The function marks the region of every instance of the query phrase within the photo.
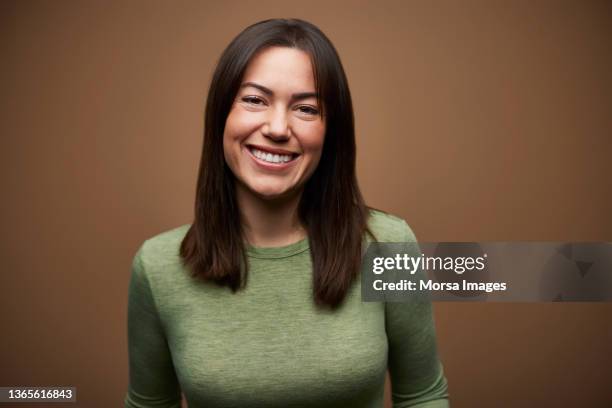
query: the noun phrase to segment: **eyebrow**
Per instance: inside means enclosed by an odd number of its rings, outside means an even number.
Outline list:
[[[274,95],[274,92],[270,89],[262,85],[258,84],[254,82],[246,82],[241,85],[241,88],[249,87],[253,87],[260,90],[267,95],[272,96]],[[312,97],[317,98],[317,92],[302,92],[300,93],[296,93],[292,94],[291,99],[294,100],[300,100],[310,98]]]

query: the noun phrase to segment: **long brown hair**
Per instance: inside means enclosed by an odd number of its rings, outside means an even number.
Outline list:
[[[231,288],[233,293],[247,285],[248,265],[239,210],[235,194],[235,177],[223,159],[223,136],[226,120],[248,63],[257,52],[267,47],[276,46],[297,48],[309,54],[312,63],[317,93],[326,123],[326,133],[320,162],[313,174],[305,184],[298,209],[298,215],[308,234],[313,268],[313,299],[317,305],[335,308],[341,304],[359,270],[364,234],[369,232],[367,226],[368,212],[357,183],[355,166],[356,154],[352,101],[346,77],[337,52],[327,37],[313,24],[297,19],[270,19],[249,26],[232,41],[222,54],[212,78],[206,105],[204,139],[196,192],[195,219],[181,244],[180,253],[184,265],[188,267],[192,275]]]

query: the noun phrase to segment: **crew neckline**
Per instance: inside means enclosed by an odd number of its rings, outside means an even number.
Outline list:
[[[305,251],[309,248],[309,241],[307,236],[299,241],[288,245],[276,247],[256,247],[249,244],[245,244],[246,252],[249,257],[265,259],[273,259],[284,258],[299,254]]]

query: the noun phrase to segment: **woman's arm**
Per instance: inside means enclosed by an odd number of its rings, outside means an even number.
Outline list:
[[[124,403],[126,408],[181,408],[181,393],[172,362],[171,356],[160,320],[142,259],[143,246],[141,247],[133,259],[128,299],[128,342],[130,382]]]
[[[393,408],[413,407],[424,408],[449,408],[447,385],[442,366],[438,357],[434,322],[431,302],[424,296],[416,295],[414,299],[406,302],[389,302],[385,303],[386,327],[389,347],[388,358],[388,365],[391,379]],[[408,225],[404,242],[417,242]]]
[[[393,408],[413,407],[448,408],[448,398],[447,385],[442,366],[437,355],[434,323],[432,318],[431,303],[422,301],[402,303],[386,303],[387,334],[389,343],[389,367],[392,389]]]

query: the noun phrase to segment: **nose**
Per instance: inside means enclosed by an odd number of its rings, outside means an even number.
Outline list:
[[[290,136],[290,128],[286,110],[279,107],[275,109],[271,109],[268,114],[266,122],[262,128],[262,132],[264,136],[278,142],[287,140]]]

